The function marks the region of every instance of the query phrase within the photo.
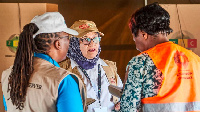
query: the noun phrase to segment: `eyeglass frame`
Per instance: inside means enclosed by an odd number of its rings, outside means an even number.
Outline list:
[[[98,36],[93,38],[92,40],[91,38],[79,38],[80,41],[82,41],[84,45],[90,45],[91,41],[93,41],[94,43],[97,44],[97,43],[100,42],[102,37]],[[90,42],[88,44],[84,44],[84,42],[83,42],[84,39],[86,41],[85,39],[90,39]],[[94,42],[94,40],[95,38],[98,38],[98,42],[97,43]],[[87,42],[88,42],[88,41]]]
[[[57,38],[61,39],[66,38],[70,39],[70,36],[66,36],[60,37],[60,36]]]

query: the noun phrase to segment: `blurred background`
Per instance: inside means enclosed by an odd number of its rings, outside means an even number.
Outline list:
[[[117,63],[118,71],[118,73],[123,81],[124,78],[125,68],[128,62],[132,57],[137,55],[140,52],[135,49],[135,45],[133,40],[132,39],[131,33],[128,27],[128,22],[133,12],[139,8],[145,6],[145,0],[0,0],[1,3],[53,3],[58,4],[58,10],[64,17],[66,21],[67,26],[70,27],[74,22],[75,21],[84,19],[94,21],[96,24],[99,30],[105,34],[106,35],[102,37],[101,43],[102,51],[100,55],[100,58],[113,61]],[[199,4],[200,0],[146,0],[148,5],[152,3],[157,2],[160,4]]]
[[[160,4],[200,4],[200,0],[0,0],[0,4],[3,3],[52,3],[58,5],[58,10],[64,17],[66,21],[67,26],[70,27],[74,22],[74,21],[86,19],[84,20],[90,20],[95,22],[98,28],[105,36],[102,37],[101,44],[102,51],[100,55],[100,58],[116,62],[118,70],[118,72],[123,82],[124,78],[125,70],[127,64],[131,58],[139,54],[139,51],[136,50],[134,42],[130,31],[128,27],[128,23],[131,16],[133,12],[142,7],[146,4],[150,4],[156,2]],[[4,111],[3,106],[1,99],[2,99],[0,95],[0,111]],[[4,27],[0,26],[0,33],[3,28]],[[1,66],[5,63],[1,62]],[[3,68],[8,68],[8,65]],[[29,10],[27,8],[27,13]],[[15,56],[10,56],[13,57]],[[1,72],[2,74],[2,69]]]

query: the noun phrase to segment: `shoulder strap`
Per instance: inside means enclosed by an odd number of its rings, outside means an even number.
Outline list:
[[[116,80],[118,79],[117,76],[118,78],[117,74],[117,70],[116,63],[114,62],[102,59],[108,66],[102,66],[106,74],[108,80],[111,85],[113,85],[117,86],[118,81]],[[112,94],[113,98],[113,102],[116,104],[119,100],[119,98],[113,95]]]
[[[111,61],[101,59],[109,66],[103,66],[103,68],[105,72],[107,77],[110,84],[117,86],[117,81],[118,83],[117,78],[117,70],[116,63]]]

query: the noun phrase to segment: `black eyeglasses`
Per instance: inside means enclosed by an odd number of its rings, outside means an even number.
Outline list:
[[[88,38],[80,38],[80,39],[83,43],[85,45],[89,45],[93,39],[93,42],[97,44],[98,43],[101,41],[101,37],[96,37],[92,39]]]

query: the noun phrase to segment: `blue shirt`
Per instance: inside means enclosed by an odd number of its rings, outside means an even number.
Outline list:
[[[58,89],[58,96],[56,105],[57,107],[57,111],[60,112],[83,112],[83,108],[82,101],[79,90],[78,85],[74,79],[71,77],[74,75],[67,75],[60,83]],[[34,56],[37,57],[41,58],[48,61],[54,65],[58,67],[60,67],[58,63],[49,56],[45,54],[39,53],[34,53]],[[7,111],[7,107],[6,102],[4,96],[3,97],[3,101],[5,108],[6,112]]]

